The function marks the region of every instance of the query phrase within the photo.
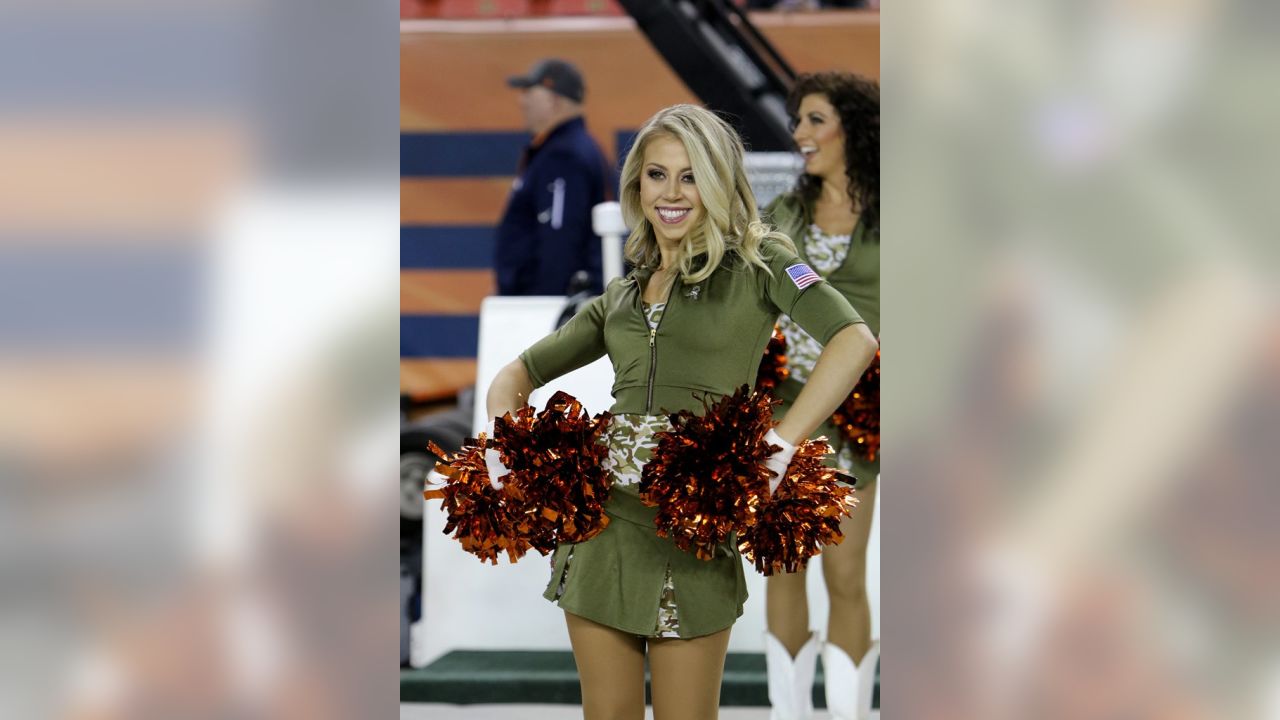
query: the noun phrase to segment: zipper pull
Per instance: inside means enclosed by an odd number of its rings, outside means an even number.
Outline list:
[[[651,348],[654,347],[655,343],[656,332],[656,328],[651,328],[649,336],[649,345]]]

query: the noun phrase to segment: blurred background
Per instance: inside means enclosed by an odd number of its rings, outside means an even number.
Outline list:
[[[911,718],[1264,718],[1280,716],[1280,662],[1276,535],[1278,418],[1275,209],[1261,190],[1276,185],[1278,95],[1261,79],[1277,71],[1275,8],[1215,0],[1099,2],[927,2],[883,7],[884,307],[897,355],[882,378],[885,466],[882,571],[885,637],[883,705]]]
[[[0,672],[0,718],[372,717],[397,713],[395,677],[360,671],[377,665],[396,643],[393,512],[397,414],[396,305],[397,250],[396,11],[285,2],[167,4],[142,2],[57,5],[21,2],[0,5],[0,200]]]

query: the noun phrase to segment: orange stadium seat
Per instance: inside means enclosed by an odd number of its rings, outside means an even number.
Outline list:
[[[438,8],[438,14],[432,16],[444,19],[493,18],[526,17],[530,14],[530,0],[436,0],[435,4]]]
[[[439,16],[439,0],[400,0],[400,19],[434,18]]]
[[[551,0],[547,1],[548,9],[548,14],[554,16],[602,16],[625,15],[626,13],[616,0]]]
[[[400,0],[400,18],[405,19],[427,18],[456,19],[535,17],[548,16],[621,16],[627,14],[616,0]]]

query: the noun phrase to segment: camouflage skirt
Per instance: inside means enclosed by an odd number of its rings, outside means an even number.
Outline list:
[[[643,505],[637,493],[641,472],[656,446],[655,433],[670,428],[667,418],[659,416],[617,415],[604,439],[609,448],[608,466],[614,477],[614,487],[605,508],[611,523],[601,534],[584,543],[560,545],[552,557],[553,572],[544,597],[571,613],[638,636],[652,638],[689,638],[714,633],[731,626],[741,613],[746,597],[745,577],[734,537],[723,545],[711,561],[700,560],[656,534],[653,522],[657,510]]]

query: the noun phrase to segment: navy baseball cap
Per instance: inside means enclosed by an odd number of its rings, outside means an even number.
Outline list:
[[[576,102],[582,102],[585,94],[584,82],[580,73],[575,66],[561,59],[549,58],[540,61],[533,66],[527,75],[510,77],[507,81],[508,85],[515,88],[527,88],[535,86],[543,86],[556,93]]]

